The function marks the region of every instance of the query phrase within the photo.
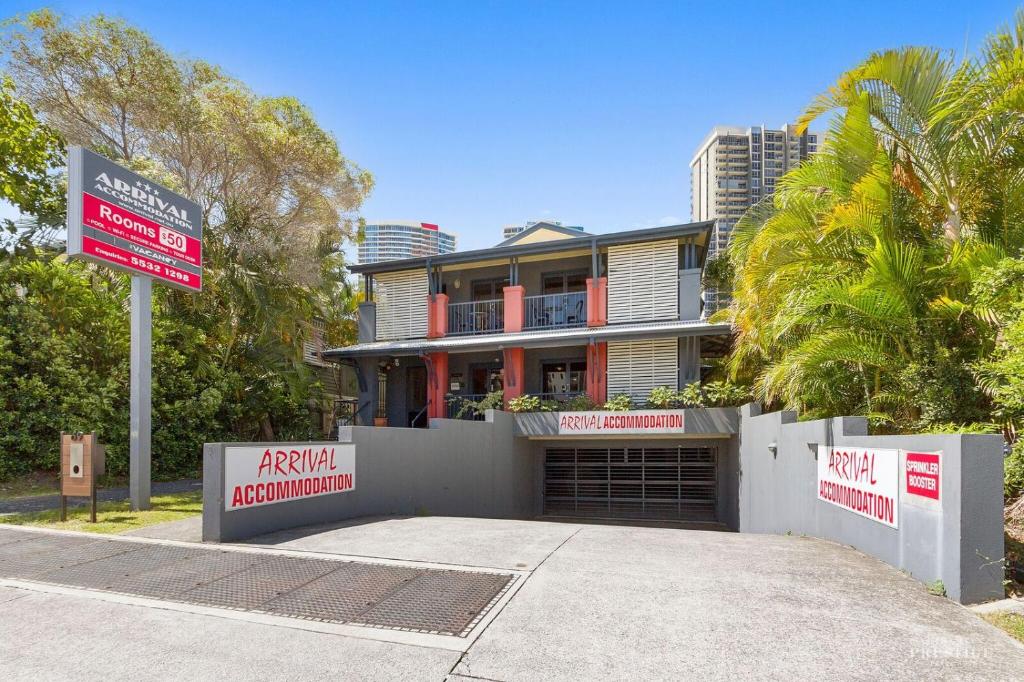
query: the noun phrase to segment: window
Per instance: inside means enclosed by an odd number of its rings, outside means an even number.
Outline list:
[[[542,363],[543,383],[543,394],[563,394],[580,392],[584,390],[586,378],[586,361],[574,361],[570,362]]]
[[[587,274],[584,270],[579,272],[547,274],[542,277],[542,293],[546,295],[579,292],[586,291],[586,284]]]
[[[491,280],[478,280],[473,282],[471,294],[474,301],[493,300],[503,298],[503,288],[509,285],[509,278],[505,277]]]

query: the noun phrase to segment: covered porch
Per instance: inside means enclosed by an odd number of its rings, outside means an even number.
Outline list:
[[[428,427],[431,418],[476,419],[480,413],[479,404],[489,397],[489,407],[499,408],[522,396],[534,396],[551,408],[572,411],[591,409],[622,393],[630,393],[641,404],[653,386],[665,385],[677,388],[702,379],[709,359],[721,354],[728,327],[699,321],[652,325],[535,331],[484,337],[464,337],[361,344],[336,353],[341,361],[358,367],[361,396],[357,424],[400,427]],[[658,355],[658,372],[646,372],[641,365],[651,362],[651,356],[643,355],[645,344],[664,349],[666,341],[673,343],[671,355]],[[624,387],[622,377],[629,377],[632,384]],[[623,356],[636,360],[624,365]]]

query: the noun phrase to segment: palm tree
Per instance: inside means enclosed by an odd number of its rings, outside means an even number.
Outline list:
[[[750,378],[760,399],[820,414],[855,413],[872,415],[883,421],[924,420],[968,421],[981,418],[984,396],[975,388],[968,364],[991,344],[991,331],[970,305],[971,285],[981,267],[991,265],[1024,243],[1021,208],[1022,185],[1020,97],[1024,80],[1024,16],[1020,14],[1014,33],[991,37],[980,59],[959,64],[936,50],[908,48],[876,54],[840,78],[836,85],[815,101],[801,121],[802,127],[825,112],[835,112],[822,152],[784,177],[773,197],[750,210],[735,230],[730,256],[735,274],[733,303],[726,315],[735,325],[737,337],[730,367],[734,375]]]

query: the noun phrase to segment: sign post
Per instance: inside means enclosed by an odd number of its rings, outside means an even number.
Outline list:
[[[131,507],[135,510],[149,509],[150,503],[151,461],[151,279],[192,292],[202,291],[202,229],[201,210],[198,204],[81,146],[69,147],[68,167],[68,256],[84,258],[131,273],[130,468]]]
[[[151,478],[151,350],[152,346],[151,297],[151,279],[145,276],[132,275],[130,311],[131,324],[130,359],[130,442],[129,483],[131,504],[134,510],[144,510],[150,508]]]

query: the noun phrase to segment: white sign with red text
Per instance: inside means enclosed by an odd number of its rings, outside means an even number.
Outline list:
[[[355,489],[355,444],[283,444],[281,445],[225,447],[224,455],[225,510],[230,511],[350,491]]]
[[[819,445],[817,461],[818,481],[818,499],[891,527],[898,528],[900,476],[900,450],[842,446],[831,446]]]
[[[641,410],[636,411],[610,412],[606,411],[572,412],[558,412],[558,435],[634,435],[657,434],[684,434],[684,410]]]

